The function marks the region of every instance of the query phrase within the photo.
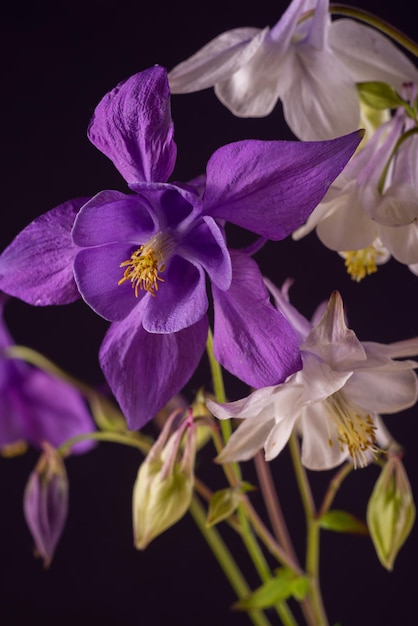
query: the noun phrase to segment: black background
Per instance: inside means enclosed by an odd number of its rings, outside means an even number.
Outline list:
[[[92,195],[104,188],[126,191],[125,184],[111,163],[89,143],[85,132],[91,115],[100,98],[121,80],[156,63],[171,68],[216,35],[233,27],[273,25],[288,4],[283,0],[267,0],[254,3],[222,2],[143,3],[126,0],[87,0],[82,4],[68,0],[40,1],[31,5],[17,3],[1,8],[1,185],[0,242],[2,249],[32,219],[69,198]],[[229,612],[234,596],[205,543],[188,516],[141,553],[132,548],[131,491],[141,457],[133,450],[103,443],[88,455],[68,460],[71,494],[69,519],[50,571],[44,571],[41,562],[32,558],[32,540],[24,522],[21,505],[24,484],[38,457],[35,450],[18,459],[0,459],[0,623],[5,626],[75,624],[179,626],[248,624],[246,616]],[[349,280],[339,256],[323,248],[314,233],[301,242],[286,241],[268,245],[256,256],[264,272],[278,284],[290,276],[294,278],[293,301],[307,317],[335,288],[342,292],[351,326],[362,340],[393,341],[418,335],[417,277],[393,260],[359,285]],[[340,620],[344,626],[380,625],[395,626],[412,623],[415,612],[417,537],[416,530],[397,558],[394,573],[387,573],[378,563],[369,539],[328,534],[323,536],[323,589],[331,623]],[[103,382],[96,355],[107,324],[80,302],[66,307],[33,308],[13,300],[7,307],[7,320],[17,342],[38,349],[65,369],[95,385]],[[291,139],[278,106],[267,119],[237,120],[218,102],[211,89],[201,93],[173,98],[172,107],[179,156],[173,178],[185,181],[202,172],[211,153],[222,144],[244,138]],[[302,555],[304,538],[303,518],[286,452],[272,463],[280,497]],[[417,496],[418,480],[416,408],[386,420],[395,437],[406,447],[405,464]],[[378,471],[373,467],[353,473],[335,502],[362,516]],[[410,0],[387,3],[365,0],[357,4],[392,22],[410,36],[418,38],[416,18],[410,15]],[[210,482],[214,473],[210,450],[201,458],[199,472]],[[211,385],[205,362],[189,385],[190,393],[202,384]],[[318,497],[332,473],[312,476]],[[232,245],[243,245],[249,238],[233,229],[229,234]],[[227,534],[228,540],[242,553],[239,542]],[[233,384],[232,393],[238,397],[244,390]],[[239,557],[243,570],[248,572],[246,556]],[[253,477],[250,463],[245,466],[246,477]],[[255,587],[259,581],[250,573],[249,582]],[[254,503],[261,506],[260,498],[255,494]]]

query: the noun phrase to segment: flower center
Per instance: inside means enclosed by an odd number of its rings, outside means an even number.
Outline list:
[[[365,276],[376,272],[377,270],[376,258],[383,255],[373,244],[366,248],[358,250],[341,252],[345,260],[345,264],[348,273],[355,281],[360,282]]]
[[[160,275],[165,269],[165,262],[172,251],[173,247],[173,243],[170,237],[164,233],[159,232],[150,239],[146,244],[141,246],[133,252],[130,258],[120,264],[120,267],[126,267],[122,278],[118,281],[118,285],[122,284],[126,281],[130,281],[135,292],[137,298],[140,290],[145,290],[154,297],[158,289],[158,283],[165,281]]]
[[[365,467],[370,461],[366,453],[369,452],[374,456],[379,453],[379,449],[376,444],[376,426],[370,416],[360,409],[350,404],[341,393],[336,392],[327,399],[328,409],[335,425],[337,433],[336,438],[341,451],[346,447],[353,461],[354,467]],[[329,445],[333,447],[334,441],[330,432],[329,441]]]

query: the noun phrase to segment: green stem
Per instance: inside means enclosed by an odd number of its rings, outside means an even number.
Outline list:
[[[257,572],[260,578],[263,583],[267,582],[272,579],[271,570],[262,552],[258,543],[255,538],[248,520],[246,507],[242,504],[238,507],[238,515],[242,530],[241,536]],[[284,626],[298,626],[289,608],[285,602],[280,602],[275,605],[275,609],[281,620]]]
[[[296,434],[292,434],[289,440],[290,451],[297,481],[306,517],[307,535],[306,571],[310,579],[310,588],[308,593],[308,597],[311,601],[312,610],[315,617],[314,626],[329,626],[328,621],[322,599],[319,581],[320,534],[320,528],[317,517],[315,505],[306,471],[301,462],[299,445]]]
[[[58,451],[62,456],[66,456],[69,452],[72,446],[81,441],[103,441],[122,444],[137,448],[145,455],[148,453],[152,445],[152,441],[136,432],[122,433],[112,432],[94,431],[94,432],[78,435],[69,439],[59,446]]]
[[[190,512],[194,520],[209,546],[239,599],[246,597],[251,591],[241,573],[226,545],[217,530],[213,527],[206,527],[206,513],[196,496],[194,496],[190,506]],[[270,623],[263,613],[257,610],[253,610],[248,612],[249,617],[255,626],[269,626]]]
[[[342,4],[331,4],[329,8],[329,13],[335,15],[341,15],[357,19],[375,28],[388,36],[415,56],[418,56],[418,44],[399,30],[384,20],[362,9],[352,7]]]
[[[318,513],[318,518],[320,518],[328,511],[331,506],[337,492],[341,486],[342,483],[354,467],[352,463],[347,463],[341,467],[330,482],[329,486],[323,500],[322,504]]]

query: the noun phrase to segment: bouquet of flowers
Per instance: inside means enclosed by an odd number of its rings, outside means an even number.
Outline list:
[[[0,254],[1,324],[0,450],[6,464],[32,447],[39,456],[22,493],[24,517],[38,555],[47,569],[53,568],[68,534],[70,467],[106,448],[111,465],[114,448],[135,450],[136,477],[125,481],[138,560],[162,540],[172,541],[187,516],[194,521],[224,575],[211,584],[213,593],[226,584],[234,596],[217,622],[325,626],[344,619],[344,611],[329,617],[327,583],[320,577],[321,540],[329,536],[363,542],[380,567],[396,576],[396,559],[414,527],[415,505],[404,461],[405,443],[395,437],[394,416],[417,405],[418,330],[397,323],[391,340],[383,342],[358,331],[337,281],[323,298],[285,258],[291,246],[305,263],[312,237],[330,265],[347,274],[353,299],[361,292],[361,312],[368,328],[368,282],[393,268],[394,281],[405,272],[413,283],[418,275],[418,70],[413,60],[418,45],[386,21],[359,8],[333,4],[326,0],[292,0],[272,28],[238,27],[221,33],[172,67],[154,63],[122,79],[97,102],[88,125],[88,138],[122,177],[121,187],[81,194],[49,208],[16,233]],[[15,341],[8,327],[8,310],[18,301],[24,303],[26,324],[42,307],[84,307],[103,328],[98,355],[103,384],[91,384],[30,345]],[[185,101],[204,91],[215,108],[224,105],[226,114],[245,125],[253,119],[276,115],[279,104],[292,138],[269,137],[237,138],[212,149],[202,171],[178,176],[182,142],[175,115]],[[361,512],[344,502],[344,494],[367,474],[367,497]],[[412,296],[394,297],[388,289],[387,303],[398,321]],[[299,289],[309,294],[310,312],[297,305]],[[283,493],[300,507],[289,515],[282,503]],[[303,521],[303,532],[293,532],[296,515]],[[315,255],[307,261],[315,273]],[[342,566],[350,571],[349,555]],[[175,616],[163,623],[177,624]]]

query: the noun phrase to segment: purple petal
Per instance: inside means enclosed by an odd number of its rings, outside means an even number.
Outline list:
[[[188,259],[192,263],[197,263],[203,266],[213,283],[219,288],[224,290],[229,288],[232,278],[232,270],[230,256],[225,240],[225,236],[223,231],[211,217],[205,217],[188,233],[181,243],[178,249],[179,254],[184,258]]]
[[[87,202],[77,216],[72,233],[74,243],[78,246],[87,247],[117,242],[127,242],[143,244],[155,233],[155,225],[146,202],[135,195],[128,195],[115,191],[106,191],[101,192]]]
[[[111,324],[100,349],[100,363],[107,380],[126,417],[130,429],[139,429],[154,417],[176,393],[180,391],[189,380],[196,368],[204,351],[208,329],[208,322],[205,316],[196,324],[176,333],[166,334],[148,333],[142,326],[144,302],[141,302],[124,321]]]
[[[205,315],[208,307],[205,274],[202,268],[194,265],[178,256],[174,256],[161,276],[164,282],[158,283],[158,291],[155,296],[147,298],[143,321],[144,328],[151,333],[174,333],[195,324]]]
[[[198,190],[189,185],[185,185],[166,183],[136,183],[130,185],[130,188],[138,194],[144,202],[149,204],[149,211],[154,217],[155,222],[159,224],[159,229],[176,228],[180,223],[184,227],[186,222],[193,220],[196,216],[200,215],[202,210],[202,202]]]
[[[302,362],[295,333],[283,315],[270,304],[268,292],[264,285],[262,277],[257,265],[252,259],[236,251],[231,251],[233,274],[231,286],[227,291],[222,291],[213,286],[213,293],[215,314],[214,343],[215,357],[226,369],[249,385],[257,388],[277,384],[302,367]]]
[[[113,321],[124,319],[143,296],[149,294],[140,290],[136,298],[132,283],[128,280],[118,285],[124,274],[124,268],[120,265],[129,258],[138,246],[133,246],[128,243],[115,243],[106,245],[82,249],[78,253],[74,262],[74,274],[80,293],[87,304],[98,314],[108,320]]]
[[[204,212],[233,223],[273,240],[279,240],[284,238],[304,222],[323,197],[333,181],[343,169],[361,140],[362,134],[357,131],[346,136],[331,140],[314,142],[260,141],[252,140],[238,142],[221,147],[213,154],[208,163],[206,189],[204,200]]]
[[[79,198],[67,202],[56,207],[50,211],[37,218],[24,229],[4,251],[0,257],[0,287],[3,291],[28,303],[37,306],[67,304],[76,301],[80,296],[73,275],[73,262],[77,249],[72,240],[71,231],[77,213],[89,198]]]
[[[80,395],[74,388],[64,381],[38,369],[28,368],[28,372],[19,389],[21,396],[21,403],[24,414],[25,440],[37,447],[41,447],[42,442],[46,441],[56,447],[72,437],[94,431],[95,427],[90,414],[85,403]],[[76,453],[84,452],[90,449],[93,445],[91,441],[77,443],[71,450]]]
[[[176,146],[173,139],[174,130],[170,110],[170,95],[166,72],[162,67],[155,66],[133,76],[121,83],[104,97],[96,108],[88,130],[89,140],[110,159],[128,183],[143,181],[166,181],[170,176],[174,168],[176,157]]]

